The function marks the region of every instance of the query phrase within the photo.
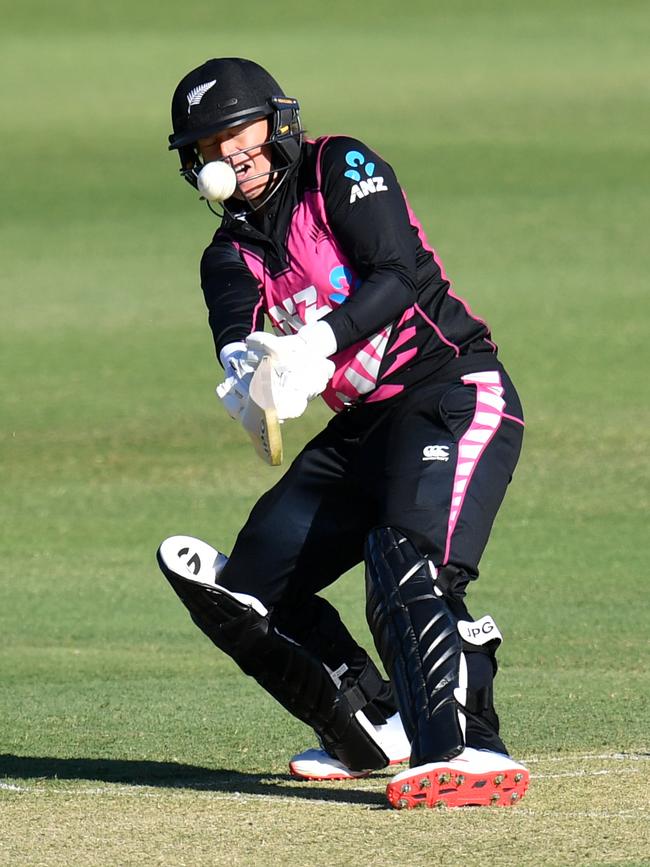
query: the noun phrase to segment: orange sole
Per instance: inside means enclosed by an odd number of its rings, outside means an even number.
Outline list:
[[[511,806],[517,803],[526,793],[529,783],[529,772],[524,769],[512,769],[479,774],[464,772],[443,766],[421,774],[416,774],[388,784],[386,792],[389,803],[394,809],[410,809],[422,807],[502,806]]]

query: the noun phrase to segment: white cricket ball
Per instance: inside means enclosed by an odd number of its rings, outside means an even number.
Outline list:
[[[206,200],[221,202],[231,197],[235,190],[237,181],[235,173],[231,166],[222,161],[213,161],[206,164],[199,173],[197,181],[198,190]]]

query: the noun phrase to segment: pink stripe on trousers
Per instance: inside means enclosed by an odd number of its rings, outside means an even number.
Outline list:
[[[488,445],[500,427],[504,414],[505,402],[503,398],[504,391],[498,371],[487,371],[461,376],[463,383],[476,386],[476,406],[472,421],[468,429],[459,441],[457,461],[452,491],[452,496],[443,565],[448,562],[452,539],[471,479],[480,459]]]

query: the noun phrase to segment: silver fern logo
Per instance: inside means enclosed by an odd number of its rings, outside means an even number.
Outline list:
[[[216,84],[216,80],[214,80],[198,86],[194,88],[187,94],[188,108],[188,115],[189,115],[193,106],[199,105],[206,92]]]

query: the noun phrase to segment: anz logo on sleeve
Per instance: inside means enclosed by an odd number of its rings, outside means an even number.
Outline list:
[[[375,164],[371,161],[366,161],[366,157],[359,151],[351,150],[345,156],[346,163],[350,168],[344,172],[344,176],[355,182],[351,189],[349,204],[375,193],[388,190],[381,176],[373,176],[375,169]],[[366,177],[362,177],[361,169],[362,169]]]

